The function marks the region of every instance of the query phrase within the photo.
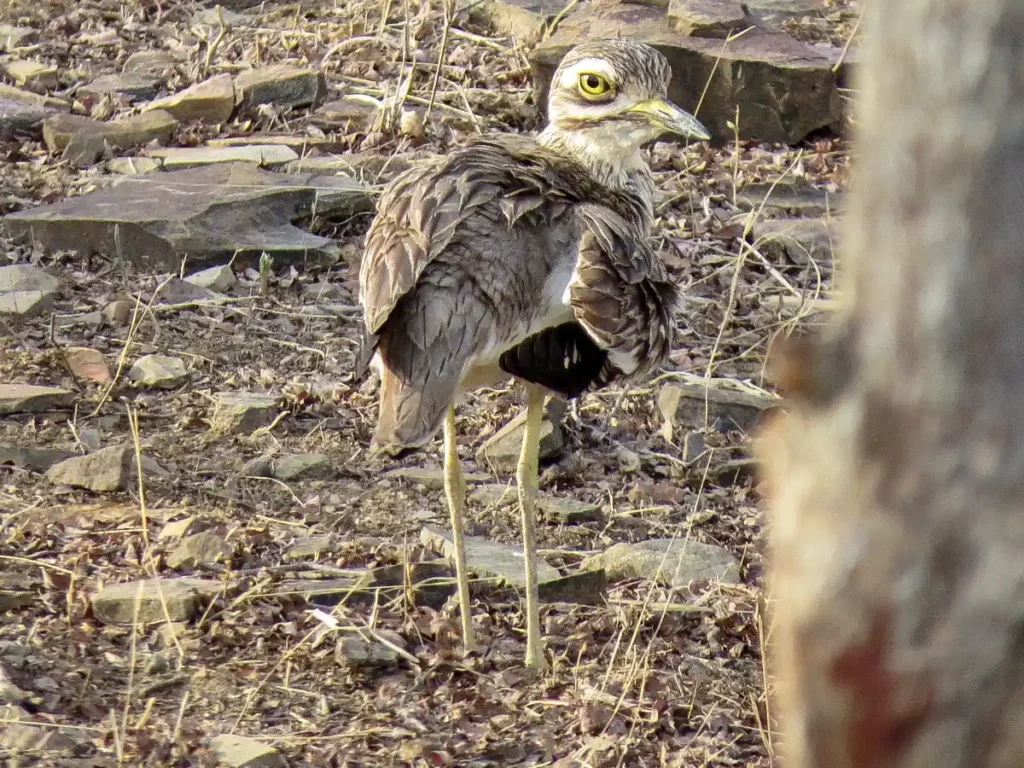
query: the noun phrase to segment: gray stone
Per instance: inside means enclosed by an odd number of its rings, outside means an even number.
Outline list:
[[[188,378],[188,372],[184,362],[180,358],[155,354],[140,357],[128,371],[128,379],[143,387],[173,388],[179,385]]]
[[[495,577],[504,584],[518,588],[525,587],[525,568],[522,548],[503,544],[477,537],[465,536],[467,566],[470,571],[484,577]],[[425,526],[420,533],[421,544],[448,558],[454,558],[454,544],[450,531]],[[546,563],[543,559],[538,557],[537,570],[538,582],[555,580],[561,578],[558,570]]]
[[[58,279],[34,266],[26,264],[15,264],[7,266],[0,267],[0,292],[15,291],[25,291],[36,290],[46,292],[51,292],[56,290],[58,286]]]
[[[158,304],[175,304],[210,301],[218,298],[219,294],[190,281],[178,278],[174,278],[164,283],[158,298]]]
[[[681,382],[663,385],[659,393],[658,403],[663,419],[673,425],[679,424],[692,428],[712,428],[723,432],[734,430],[749,432],[760,423],[765,413],[780,404],[779,399],[769,395],[738,388],[728,379],[711,379],[709,383]],[[663,435],[667,431],[663,425]],[[666,433],[671,438],[671,430]]]
[[[160,170],[161,165],[160,161],[149,157],[140,156],[138,157],[125,157],[113,158],[105,163],[106,170],[110,173],[121,175],[138,175],[152,173]]]
[[[674,29],[684,35],[691,36],[724,39],[757,24],[757,20],[746,13],[740,0],[668,0],[668,19]]]
[[[10,464],[16,467],[37,472],[44,472],[56,463],[74,456],[71,452],[58,449],[42,448],[35,447],[0,444],[0,464]]]
[[[79,456],[65,460],[52,466],[46,473],[47,479],[53,484],[84,488],[96,492],[107,492],[125,489],[135,478],[133,449],[127,445],[104,448],[84,456]]]
[[[323,555],[335,551],[336,543],[333,536],[329,535],[299,537],[284,554],[283,559],[287,561],[318,559]]]
[[[586,605],[599,605],[603,603],[607,580],[604,570],[600,569],[593,570],[582,570],[567,576],[543,581],[538,584],[538,596],[540,601],[546,603],[566,603]]]
[[[218,764],[227,768],[287,768],[287,762],[283,756],[272,747],[254,739],[236,734],[224,734],[213,737],[210,741],[210,748],[218,758]]]
[[[472,6],[472,13],[497,34],[508,36],[523,45],[532,45],[538,41],[547,25],[551,24],[559,14],[566,10],[569,3],[564,0],[484,0]],[[572,13],[574,9],[568,7],[568,13]]]
[[[279,412],[278,398],[273,396],[243,392],[220,393],[216,399],[216,404],[210,428],[217,434],[246,434],[271,423]]]
[[[188,534],[196,522],[195,516],[189,516],[184,518],[165,524],[159,533],[157,538],[161,541],[182,538]]]
[[[739,190],[737,194],[737,206],[749,210],[790,214],[808,217],[823,216],[841,209],[842,197],[802,180],[800,181],[772,183],[767,182],[748,185]]]
[[[309,69],[302,69],[287,65],[276,65],[250,70],[239,74],[234,81],[236,103],[246,110],[264,104],[271,104],[282,109],[286,109],[314,104],[320,101],[327,92],[326,81],[322,73]]]
[[[44,119],[62,111],[54,108],[35,104],[30,104],[5,98],[0,93],[0,136],[23,135],[33,138],[41,137]]]
[[[100,76],[80,88],[77,94],[84,96],[102,97],[108,95],[119,95],[133,101],[153,98],[157,93],[161,84],[161,79],[152,75],[136,72],[127,71],[120,74],[109,74]]]
[[[70,110],[70,102],[63,99],[35,93],[8,85],[0,83],[0,101],[7,101],[48,108],[58,111],[66,112]]]
[[[143,624],[171,621],[187,621],[197,615],[205,599],[218,594],[222,589],[222,584],[218,581],[189,578],[168,579],[158,578],[147,580],[106,585],[92,599],[93,616],[105,624],[132,624],[136,616],[136,603],[138,599],[137,622]]]
[[[219,265],[202,270],[186,277],[185,281],[211,291],[221,292],[228,288],[236,283],[235,274],[229,265]]]
[[[386,472],[384,477],[421,485],[429,489],[435,490],[444,488],[444,473],[443,468],[403,467]],[[467,485],[486,482],[492,479],[491,475],[464,471],[463,476]]]
[[[823,218],[801,218],[799,219],[770,219],[757,221],[752,230],[754,244],[764,255],[779,260],[787,259],[796,264],[805,265],[813,261],[831,264],[834,246],[838,244],[838,233],[834,221]]]
[[[335,657],[337,662],[354,667],[368,667],[391,666],[398,663],[400,656],[395,650],[382,643],[357,637],[343,637],[338,640],[335,649]]]
[[[46,725],[34,725],[27,723],[14,723],[0,730],[0,749],[9,750],[14,753],[59,752],[71,751],[79,745],[80,741],[72,737],[70,729],[55,729]]]
[[[179,170],[211,165],[240,162],[253,164],[262,167],[272,168],[297,159],[299,155],[296,151],[286,146],[269,144],[227,147],[217,147],[171,148],[150,150],[149,155],[162,161],[163,168],[168,171]]]
[[[5,75],[14,81],[16,85],[35,90],[48,90],[58,87],[58,75],[56,67],[29,60],[14,60],[0,65]]]
[[[327,102],[317,108],[314,114],[310,116],[310,122],[324,129],[343,130],[366,130],[375,125],[379,117],[379,109],[374,104],[352,98],[343,98]]]
[[[664,538],[649,540],[633,544],[617,543],[604,552],[586,560],[580,567],[586,570],[603,569],[608,579],[614,582],[641,578],[655,581],[673,587],[684,587],[694,580],[708,580],[726,583],[738,583],[740,579],[739,563],[733,555],[723,548],[689,540]]]
[[[14,26],[6,24],[0,24],[0,52],[5,52],[35,43],[38,39],[39,35],[38,31],[33,28],[27,27]]]
[[[7,215],[1,220],[10,234],[50,249],[118,257],[140,267],[177,272],[185,255],[190,267],[203,267],[236,259],[239,267],[257,263],[261,253],[268,252],[279,265],[298,264],[331,265],[337,260],[339,250],[335,241],[304,232],[291,222],[316,210],[321,216],[346,216],[372,209],[372,199],[360,185],[346,177],[269,173],[247,163],[230,163],[144,177],[114,177],[108,185],[94,192]]]
[[[751,13],[764,19],[773,21],[808,15],[825,15],[830,9],[826,4],[825,0],[747,0],[747,5]]]
[[[272,476],[283,481],[288,481],[300,478],[322,478],[329,474],[331,467],[329,459],[322,454],[316,453],[296,454],[282,456],[272,461]]]
[[[122,71],[126,74],[136,74],[153,76],[163,81],[169,71],[173,70],[176,65],[184,61],[185,57],[170,51],[151,50],[149,51],[138,51],[130,55],[123,65]]]
[[[381,604],[400,598],[412,599],[413,604],[440,609],[451,595],[456,594],[457,588],[449,561],[445,559],[377,567],[364,574],[357,583],[353,596],[360,596],[369,603]]]
[[[738,104],[740,138],[772,142],[796,143],[814,131],[832,125],[841,114],[838,81],[831,56],[782,33],[758,30],[737,37],[724,46],[721,40],[687,36],[672,28],[668,19],[666,6],[629,3],[622,0],[595,0],[560,23],[556,33],[536,47],[530,56],[537,102],[545,105],[551,77],[565,53],[578,42],[599,38],[628,38],[650,43],[667,56],[673,72],[668,94],[671,101],[692,112],[700,102],[700,119],[717,142],[733,139],[734,133],[727,123],[735,121]]]
[[[511,472],[515,470],[521,453],[527,411],[523,411],[482,444],[477,453],[477,461],[482,465],[492,467],[499,471]],[[565,441],[561,425],[566,406],[565,402],[556,398],[549,398],[545,405],[544,414],[541,426],[539,448],[539,460],[543,462],[559,458],[564,451]]]
[[[182,122],[200,121],[214,123],[223,123],[230,119],[235,107],[235,91],[232,76],[225,74],[215,76],[177,93],[157,100],[146,106],[146,110],[161,109],[166,111]]]
[[[0,293],[0,315],[29,317],[38,315],[50,306],[50,299],[52,295],[41,291],[29,290],[31,291],[13,291]]]
[[[168,567],[178,570],[185,569],[189,570],[230,560],[233,551],[231,546],[220,536],[212,532],[206,531],[187,536],[181,540],[173,550],[167,554],[166,561]]]
[[[157,110],[106,123],[82,116],[70,114],[54,114],[43,121],[43,136],[49,150],[53,153],[62,153],[64,157],[83,167],[93,164],[101,157],[106,146],[119,150],[132,149],[152,142],[165,143],[169,141],[177,127],[177,121],[167,113]]]
[[[69,407],[75,402],[75,394],[71,391],[59,388],[22,384],[0,384],[0,415],[7,415],[17,413],[37,413],[61,409]]]
[[[536,506],[539,517],[548,522],[574,525],[589,522],[600,522],[604,519],[599,505],[570,498],[562,498],[539,492],[536,499]],[[479,504],[490,506],[518,504],[518,491],[515,485],[487,484],[478,487],[471,492],[470,500]]]

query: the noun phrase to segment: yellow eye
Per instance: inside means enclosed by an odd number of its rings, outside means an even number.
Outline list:
[[[598,74],[585,72],[580,74],[578,83],[580,92],[587,98],[592,98],[606,96],[612,91],[612,87],[608,80],[603,76]]]

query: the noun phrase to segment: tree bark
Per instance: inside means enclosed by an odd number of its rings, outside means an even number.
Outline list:
[[[774,567],[771,587],[775,624],[772,652],[783,737],[781,751],[786,768],[1024,766],[1024,3],[1014,0],[871,0],[865,12],[864,69],[859,80],[857,168],[844,243],[844,284],[848,302],[823,342],[787,361],[798,388],[789,413],[768,427],[760,451],[766,476]]]

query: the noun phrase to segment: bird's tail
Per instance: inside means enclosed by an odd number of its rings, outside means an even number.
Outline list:
[[[444,377],[437,377],[423,381],[410,380],[394,370],[385,358],[382,368],[378,421],[371,444],[371,451],[397,456],[409,450],[418,448],[429,442],[441,427],[447,408],[451,402],[457,386],[457,380],[449,381]]]

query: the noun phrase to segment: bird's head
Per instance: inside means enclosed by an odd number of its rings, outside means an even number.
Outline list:
[[[668,132],[699,140],[709,140],[709,134],[697,119],[666,99],[671,70],[666,58],[650,45],[624,40],[598,40],[577,45],[565,55],[551,81],[548,102],[548,125],[539,137],[542,143],[569,153],[588,165],[596,163],[603,168],[607,163],[628,172],[639,162],[639,147]]]

